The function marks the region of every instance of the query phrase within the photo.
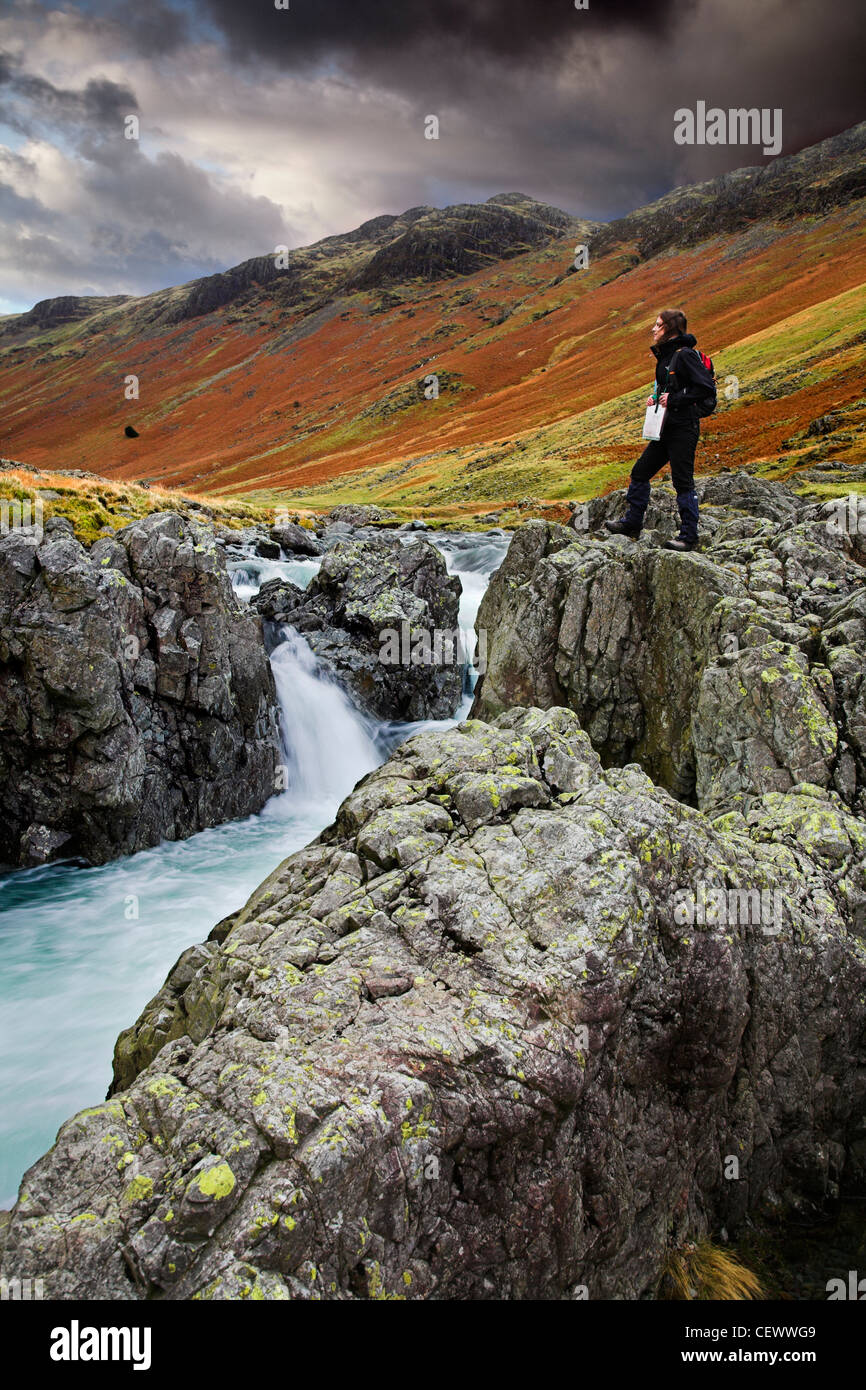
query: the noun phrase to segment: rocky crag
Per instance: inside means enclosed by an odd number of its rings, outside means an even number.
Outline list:
[[[258,619],[236,601],[211,528],[171,513],[155,513],[86,548],[75,539],[69,521],[54,517],[45,527],[14,530],[0,539],[0,781],[5,814],[0,839],[0,856],[7,864],[29,866],[60,856],[82,858],[94,864],[257,811],[274,792],[279,749],[276,693]]]
[[[636,1298],[654,1292],[671,1243],[723,1223],[733,1231],[755,1203],[819,1197],[837,1182],[863,1106],[866,954],[854,926],[864,899],[864,828],[838,800],[809,785],[759,796],[743,823],[714,822],[657,787],[638,767],[604,770],[570,710],[512,710],[490,725],[470,720],[451,732],[415,736],[346,799],[332,828],[281,865],[238,914],[181,959],[162,991],[118,1044],[114,1096],[64,1125],[54,1148],[26,1174],[6,1239],[3,1273],[43,1277],[49,1298]],[[688,921],[679,905],[701,880],[727,892],[750,885],[782,894],[780,922]]]
[[[460,579],[449,575],[440,552],[423,538],[405,546],[396,537],[368,532],[358,539],[339,540],[324,556],[319,570],[306,590],[279,578],[263,585],[252,605],[275,629],[287,622],[304,636],[322,666],[347,690],[358,708],[380,719],[414,720],[451,717],[461,698],[463,674],[458,632]],[[408,662],[402,659],[407,653],[429,658]],[[437,653],[436,633],[441,635]]]
[[[479,609],[478,628],[486,628],[489,658],[471,713],[487,719],[516,704],[564,705],[574,710],[605,765],[637,762],[657,781],[707,811],[742,811],[762,792],[785,791],[804,781],[835,791],[858,816],[866,816],[866,551],[862,534],[846,531],[847,509],[834,502],[808,506],[788,489],[741,474],[727,474],[701,483],[703,550],[682,555],[662,550],[659,542],[676,530],[674,495],[658,489],[640,542],[609,538],[596,528],[623,509],[622,492],[596,501],[574,515],[576,529],[535,521],[520,528]]]
[[[737,1232],[754,1209],[804,1209],[866,1174],[866,835],[854,730],[858,696],[850,664],[862,655],[862,575],[853,546],[778,489],[725,480],[703,502],[708,552],[681,556],[660,550],[668,503],[656,499],[656,525],[636,547],[532,521],[517,532],[484,606],[490,666],[478,702],[511,701],[510,709],[411,739],[345,799],[332,826],[275,870],[245,906],[179,959],[162,990],[118,1041],[111,1098],[69,1121],[26,1177],[5,1234],[4,1275],[43,1278],[48,1298],[651,1298],[673,1247],[711,1231]],[[686,722],[683,703],[672,703],[664,764],[663,716],[676,675],[698,707],[723,698],[718,719]],[[693,747],[699,809],[660,783],[685,769]],[[649,649],[653,613],[668,643],[666,669]],[[618,726],[617,700],[631,700],[632,748]],[[841,741],[852,750],[853,776],[842,775]],[[721,770],[722,738],[736,753]],[[591,525],[618,502],[598,502]],[[636,756],[660,769],[654,782]]]

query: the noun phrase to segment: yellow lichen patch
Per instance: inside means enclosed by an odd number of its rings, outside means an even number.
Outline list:
[[[147,1201],[153,1196],[153,1180],[149,1177],[140,1175],[131,1179],[123,1194],[123,1203],[128,1204],[138,1201]]]
[[[154,1097],[176,1096],[183,1088],[181,1082],[170,1076],[158,1077],[147,1083],[147,1092]]]
[[[232,1192],[236,1185],[236,1179],[228,1163],[222,1162],[195,1175],[190,1184],[190,1188],[196,1187],[200,1193],[217,1201],[224,1199]]]

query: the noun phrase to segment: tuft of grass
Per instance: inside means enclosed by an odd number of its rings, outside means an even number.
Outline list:
[[[758,1276],[733,1256],[705,1238],[697,1242],[688,1242],[670,1253],[660,1282],[658,1297],[662,1300],[682,1301],[745,1300],[766,1298],[767,1294]]]

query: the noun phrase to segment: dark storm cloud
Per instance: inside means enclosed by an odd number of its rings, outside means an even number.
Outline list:
[[[190,31],[187,14],[159,0],[148,0],[143,4],[130,4],[128,0],[108,6],[109,13],[119,13],[124,24],[129,26],[130,35],[138,52],[145,57],[155,57],[170,50],[178,48],[188,40]]]
[[[201,9],[221,33],[234,60],[268,71],[302,74],[327,69],[371,90],[401,94],[419,110],[436,112],[446,102],[467,119],[514,130],[516,143],[545,177],[563,145],[594,148],[594,126],[603,128],[615,168],[624,154],[633,161],[629,185],[668,187],[679,153],[671,148],[674,109],[702,98],[708,105],[784,107],[784,152],[790,152],[861,121],[866,113],[863,92],[866,40],[862,0],[724,0],[676,0],[675,5],[636,0],[589,0],[589,9],[576,10],[572,0],[290,0],[290,9],[276,10],[272,0],[203,0]],[[692,178],[709,177],[753,161],[754,151],[704,148],[697,160],[680,160]],[[611,80],[604,90],[581,75],[610,62]],[[573,77],[572,112],[562,114],[562,75]],[[620,203],[611,203],[609,216],[626,210]],[[592,91],[592,108],[583,92]]]
[[[479,57],[521,62],[548,57],[557,46],[571,41],[578,25],[591,32],[629,27],[651,38],[668,30],[675,20],[696,6],[698,0],[677,0],[677,7],[639,0],[590,0],[590,8],[577,12],[571,0],[290,0],[290,9],[278,11],[271,0],[240,4],[235,0],[204,0],[205,8],[237,53],[300,66],[339,55],[378,63],[384,53],[417,49],[459,50]]]

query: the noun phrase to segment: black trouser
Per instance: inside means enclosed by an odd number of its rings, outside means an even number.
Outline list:
[[[685,418],[680,420],[670,414],[662,427],[662,438],[658,441],[650,441],[631,471],[631,480],[627,495],[628,508],[624,520],[634,526],[641,527],[650,498],[650,479],[669,462],[681,520],[680,535],[683,539],[696,540],[698,531],[698,502],[694,487],[694,457],[700,433],[699,420]]]

